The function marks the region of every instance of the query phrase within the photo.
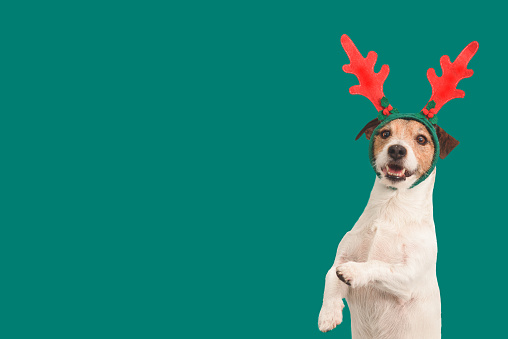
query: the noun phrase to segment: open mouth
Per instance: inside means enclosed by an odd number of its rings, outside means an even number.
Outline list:
[[[408,177],[409,177],[413,174],[402,166],[394,164],[388,164],[383,168],[383,172],[387,178],[393,181],[403,181]]]

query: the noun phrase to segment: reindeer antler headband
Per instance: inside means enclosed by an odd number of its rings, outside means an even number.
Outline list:
[[[478,42],[474,41],[466,46],[452,64],[447,54],[441,57],[440,62],[443,73],[441,77],[437,76],[435,71],[432,67],[427,71],[427,76],[432,88],[432,95],[425,107],[418,113],[411,114],[401,113],[391,105],[383,92],[383,85],[389,73],[389,65],[383,65],[379,73],[374,73],[374,66],[377,60],[377,55],[374,51],[369,52],[366,58],[362,56],[350,38],[344,34],[341,38],[341,43],[351,63],[343,66],[344,72],[356,75],[360,84],[349,88],[351,94],[363,95],[371,101],[378,112],[377,118],[368,123],[358,135],[356,139],[365,133],[370,139],[369,131],[373,135],[383,126],[390,121],[397,119],[406,119],[417,120],[426,126],[434,139],[435,151],[434,161],[429,171],[416,182],[413,187],[425,179],[434,169],[438,156],[444,158],[460,143],[445,132],[442,128],[437,125],[437,113],[449,100],[465,97],[465,92],[456,88],[460,80],[471,77],[474,72],[466,68],[469,62],[475,54],[479,46]],[[370,148],[371,161],[373,165],[372,147],[374,138],[372,138]],[[441,144],[440,140],[447,140]]]

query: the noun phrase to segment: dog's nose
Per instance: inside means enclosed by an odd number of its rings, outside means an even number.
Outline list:
[[[393,145],[389,147],[388,152],[389,155],[392,159],[397,160],[403,158],[405,155],[406,157],[407,152],[406,148],[400,145]]]

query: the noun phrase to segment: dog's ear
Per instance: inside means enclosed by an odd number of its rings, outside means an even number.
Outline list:
[[[367,138],[369,141],[374,130],[381,122],[381,121],[376,118],[375,118],[364,126],[363,128],[356,137],[355,141],[356,140],[357,140],[365,133],[366,138]]]
[[[435,124],[436,133],[438,137],[440,150],[440,158],[443,159],[459,144],[459,141],[458,141],[443,130],[440,126],[436,125]]]

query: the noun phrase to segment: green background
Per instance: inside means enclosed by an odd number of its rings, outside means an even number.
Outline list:
[[[368,99],[347,93],[357,80],[340,69],[348,60],[338,40],[346,32],[364,55],[372,49],[379,54],[377,70],[385,63],[392,67],[384,88],[386,96],[401,112],[415,112],[423,107],[432,93],[425,74],[430,66],[439,71],[439,57],[447,53],[453,60],[470,41],[479,40],[480,49],[469,65],[476,73],[459,85],[467,97],[449,102],[439,113],[440,125],[462,143],[447,159],[439,161],[434,200],[438,246],[438,276],[442,298],[443,337],[448,338],[498,337],[505,325],[504,259],[506,255],[505,182],[506,38],[505,11],[486,1],[469,6],[462,2],[401,2],[271,1],[187,2],[183,5],[147,1],[18,3],[0,8],[1,47],[0,84],[2,171],[1,296],[2,338],[318,338],[350,338],[350,318],[346,307],[343,325],[324,335],[317,328],[326,271],[331,267],[339,241],[361,215],[375,178],[367,157],[367,140],[354,141],[357,132],[377,114]]]

